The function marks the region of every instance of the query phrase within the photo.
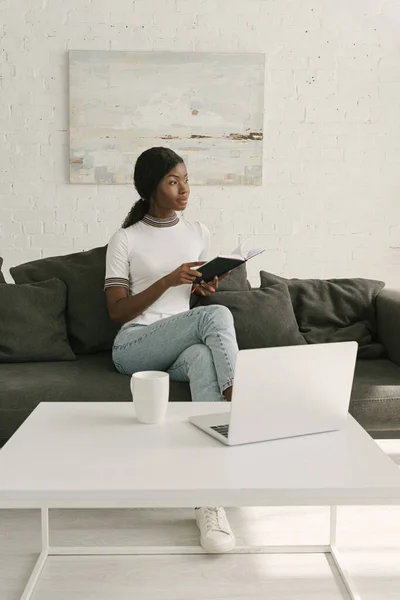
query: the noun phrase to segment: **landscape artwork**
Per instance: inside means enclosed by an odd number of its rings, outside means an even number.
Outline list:
[[[191,185],[262,185],[264,89],[265,58],[262,54],[197,53],[110,51],[74,51],[69,52],[70,64],[70,182],[81,184],[132,184],[135,161],[142,151],[154,146],[170,147],[183,158],[188,168]]]

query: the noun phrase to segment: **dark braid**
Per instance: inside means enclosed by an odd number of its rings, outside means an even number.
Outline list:
[[[168,172],[179,163],[184,163],[183,159],[173,151],[167,148],[161,147],[153,147],[142,153],[137,160],[134,173],[134,185],[141,197],[133,206],[122,224],[122,228],[126,228],[142,220],[145,215],[150,211],[150,200],[159,183]]]
[[[145,215],[149,212],[150,206],[150,202],[141,198],[133,205],[128,214],[124,220],[122,224],[122,228],[126,228],[142,220]]]

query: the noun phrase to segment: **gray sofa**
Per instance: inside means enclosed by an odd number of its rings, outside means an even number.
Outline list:
[[[77,354],[76,360],[67,360],[44,362],[0,362],[0,445],[4,444],[40,402],[119,401],[130,401],[129,378],[118,373],[113,366],[110,349]],[[374,437],[400,437],[400,291],[383,289],[377,296],[375,304],[378,338],[385,348],[385,355],[381,359],[357,360],[355,376],[351,398],[350,411],[360,424]],[[191,401],[190,392],[188,384],[171,382],[170,401]],[[245,284],[232,280],[234,288]],[[55,273],[54,275],[68,279],[68,277]],[[71,309],[71,299],[69,295],[70,304],[66,308]],[[100,280],[105,275],[101,271]],[[0,301],[0,314],[2,309]]]

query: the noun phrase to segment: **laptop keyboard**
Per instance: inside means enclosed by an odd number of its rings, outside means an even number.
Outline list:
[[[218,433],[222,435],[227,438],[228,438],[229,426],[229,424],[224,424],[226,425],[212,426],[211,425],[211,429],[215,430]]]

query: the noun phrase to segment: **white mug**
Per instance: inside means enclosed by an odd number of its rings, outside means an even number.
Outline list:
[[[169,374],[161,371],[143,371],[132,374],[130,385],[136,414],[138,420],[143,423],[151,424],[160,423],[164,420],[167,409],[169,397]]]

